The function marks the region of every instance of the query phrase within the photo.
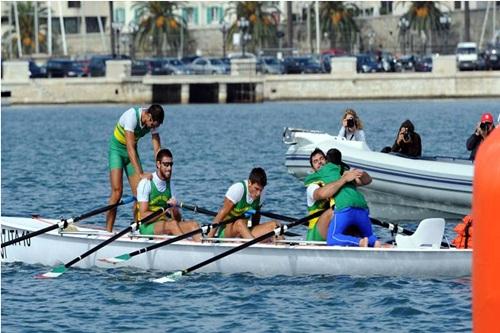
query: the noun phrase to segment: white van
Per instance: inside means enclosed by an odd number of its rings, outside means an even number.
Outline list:
[[[478,53],[477,44],[473,42],[465,42],[461,43],[458,43],[456,51],[456,55],[457,67],[460,70],[473,70],[477,69],[478,59]]]

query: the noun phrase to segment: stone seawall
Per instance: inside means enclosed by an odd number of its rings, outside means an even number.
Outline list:
[[[233,96],[241,90],[243,96],[251,96],[247,101],[308,100],[353,99],[433,98],[500,97],[500,71],[456,72],[454,57],[441,57],[434,59],[433,73],[383,73],[361,74],[355,72],[355,60],[351,58],[333,58],[332,67],[336,70],[330,74],[302,75],[256,75],[241,68],[233,68],[239,75],[181,76],[156,76],[130,77],[130,65],[125,61],[114,62],[108,66],[106,77],[98,78],[70,78],[28,79],[27,62],[4,63],[4,77],[2,81],[2,91],[11,91],[10,103],[15,104],[100,103],[140,103],[165,102],[165,99],[156,100],[159,91],[165,94],[179,94],[179,99],[167,103],[189,103],[192,95],[204,94],[208,90],[211,99],[206,101],[196,99],[196,102],[222,102],[239,101]]]

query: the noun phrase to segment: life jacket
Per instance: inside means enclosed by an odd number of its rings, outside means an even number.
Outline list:
[[[472,241],[472,230],[473,232],[472,221],[473,223],[472,215],[468,215],[463,218],[461,222],[455,226],[454,230],[457,234],[456,238],[452,240],[452,244],[457,248],[462,249],[473,248]]]

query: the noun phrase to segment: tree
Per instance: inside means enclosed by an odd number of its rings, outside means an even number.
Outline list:
[[[36,53],[35,46],[35,32],[36,30],[34,20],[35,7],[33,2],[16,2],[12,5],[17,5],[19,24],[21,46],[23,55]],[[39,19],[39,30],[38,34],[39,46],[42,52],[46,50],[46,31],[47,23],[46,25],[47,8],[43,6],[43,2],[38,2],[37,12]],[[18,47],[17,41],[19,37],[15,28],[15,18],[13,6],[8,9],[11,11],[10,15],[12,19],[11,25],[2,37],[2,44],[7,44],[6,47],[2,47],[3,50],[8,49],[8,43],[11,35],[13,37],[10,41],[12,44],[13,53],[17,53]]]
[[[324,33],[328,33],[331,48],[336,48],[339,42],[342,47],[351,51],[354,43],[359,32],[359,28],[353,18],[359,14],[359,8],[354,4],[341,1],[322,1],[319,8],[321,27],[321,31]]]
[[[410,7],[406,13],[402,16],[408,23],[407,27],[400,26],[400,34],[404,34],[411,30],[417,31],[422,37],[424,47],[424,51],[426,51],[428,45],[431,53],[432,53],[432,33],[436,31],[439,35],[447,28],[441,23],[440,19],[443,15],[443,13],[438,7],[434,1],[412,1]]]
[[[138,23],[139,27],[137,35],[139,45],[144,49],[151,44],[157,56],[163,55],[164,45],[169,45],[171,49],[177,49],[181,43],[180,38],[182,28],[185,37],[187,34],[187,25],[182,17],[173,13],[180,3],[171,1],[150,1],[148,2],[136,2],[133,7],[137,10],[140,18]]]
[[[235,22],[233,22],[229,29],[227,37],[228,41],[232,40],[234,34],[239,32],[238,20],[243,17],[249,21],[248,33],[250,34],[251,38],[247,43],[250,50],[254,52],[258,49],[262,49],[265,45],[273,45],[276,43],[279,20],[278,15],[280,12],[277,7],[265,1],[234,1],[227,10],[228,13],[235,13],[237,18]]]

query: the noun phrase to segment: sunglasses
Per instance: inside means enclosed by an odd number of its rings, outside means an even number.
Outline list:
[[[165,167],[170,167],[168,166],[172,167],[174,164],[174,162],[161,162],[161,164]]]

